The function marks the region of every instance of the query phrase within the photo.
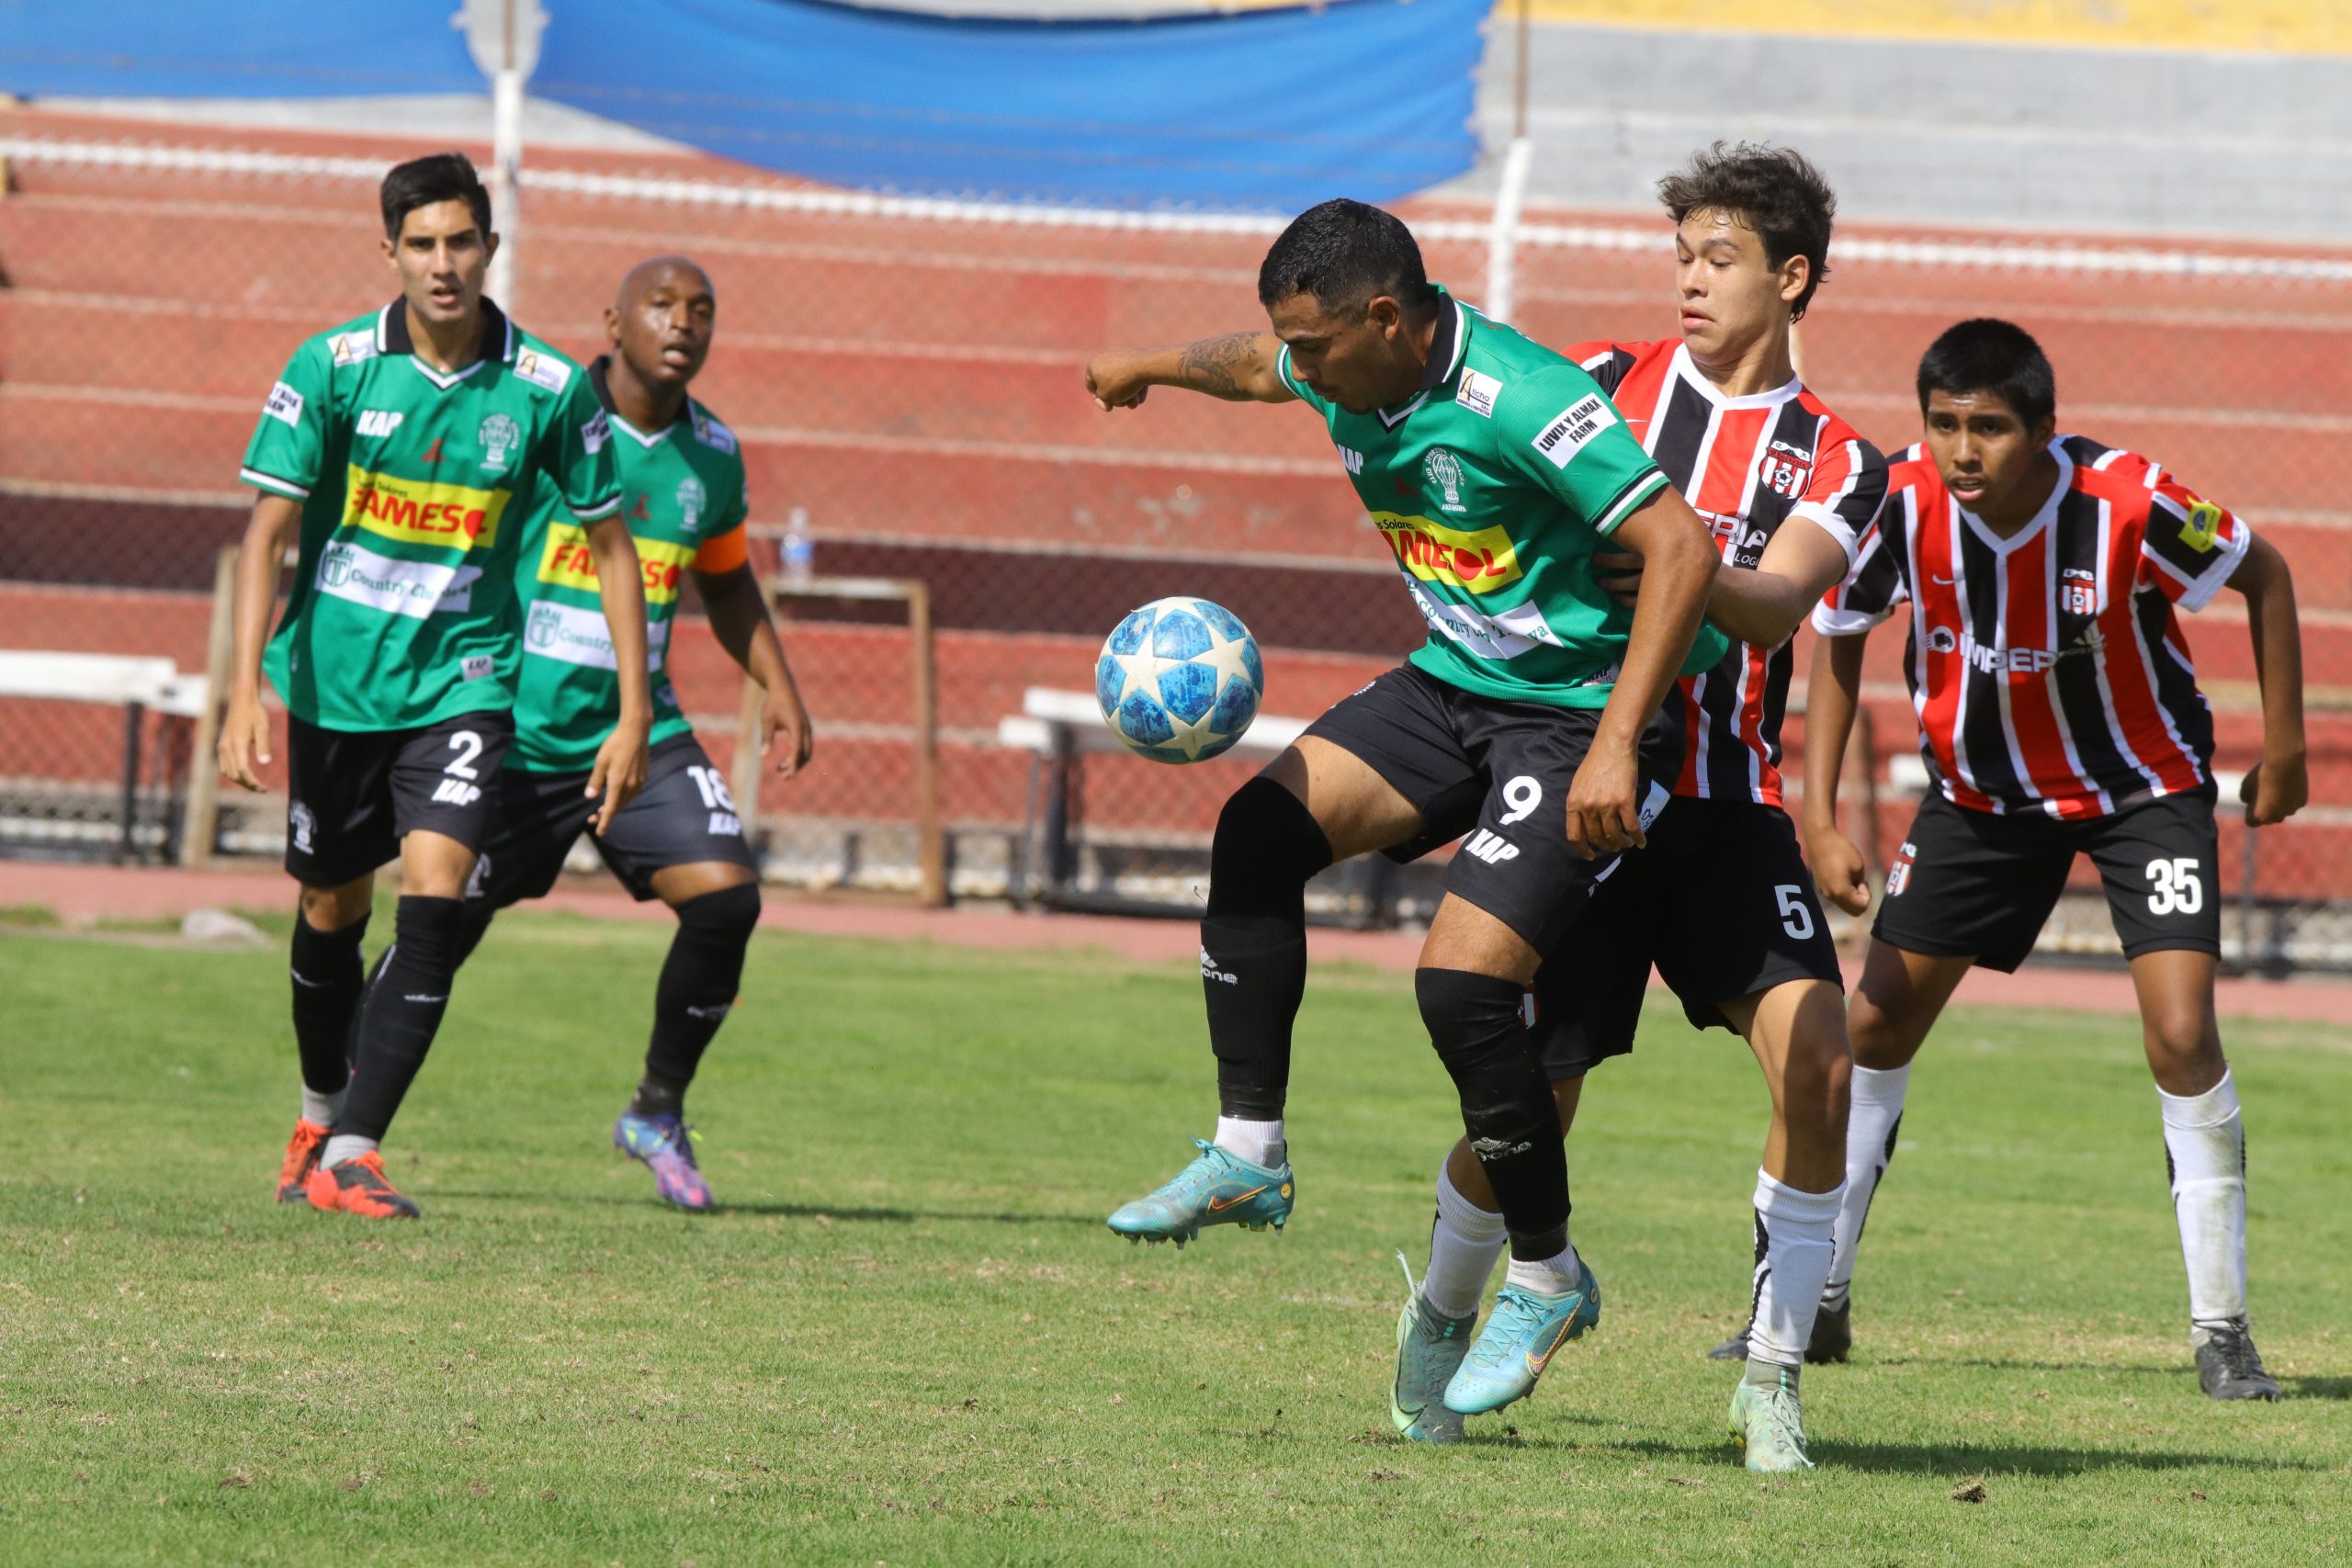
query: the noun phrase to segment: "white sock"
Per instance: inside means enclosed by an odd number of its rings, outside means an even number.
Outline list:
[[[1571,1244],[1554,1258],[1531,1262],[1513,1258],[1507,1270],[1506,1281],[1508,1285],[1548,1295],[1564,1294],[1577,1288],[1581,1276],[1581,1263]]]
[[[1422,1295],[1435,1311],[1453,1319],[1475,1315],[1495,1263],[1509,1240],[1503,1215],[1480,1209],[1458,1190],[1443,1164],[1438,1177],[1428,1267],[1422,1281]]]
[[[1259,1121],[1218,1116],[1213,1145],[1253,1164],[1270,1168],[1279,1167],[1286,1157],[1286,1141],[1283,1120]]]
[[[329,1138],[322,1152],[321,1162],[322,1168],[330,1168],[378,1150],[379,1140],[348,1134],[338,1134]]]
[[[1834,1230],[1848,1190],[1844,1183],[1826,1193],[1809,1193],[1786,1185],[1759,1170],[1754,1199],[1757,1249],[1753,1324],[1749,1337],[1749,1360],[1786,1368],[1801,1368],[1832,1261]]]
[[[2218,1085],[2199,1096],[2177,1097],[2158,1091],[2175,1206],[2188,1274],[2192,1324],[2198,1327],[2216,1327],[2243,1319],[2246,1314],[2245,1145],[2240,1104],[2232,1077],[2226,1072]]]
[[[1877,1187],[1891,1162],[1907,1091],[1910,1064],[1883,1071],[1856,1066],[1852,1074],[1844,1196],[1834,1231],[1834,1252],[1826,1293],[1831,1305],[1842,1305],[1848,1294],[1864,1224]]]
[[[347,1088],[339,1089],[331,1094],[321,1094],[305,1085],[301,1090],[301,1118],[318,1126],[332,1128],[342,1112],[347,1095]]]

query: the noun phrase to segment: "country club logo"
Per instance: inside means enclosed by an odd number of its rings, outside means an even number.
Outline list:
[[[707,492],[698,479],[690,475],[682,480],[676,490],[675,499],[682,519],[681,526],[690,534],[698,528],[701,513],[707,502]]]
[[[560,628],[560,617],[552,612],[552,606],[545,604],[535,604],[526,626],[526,639],[529,647],[543,650],[553,646],[558,639]]]
[[[503,413],[494,413],[484,419],[477,435],[483,453],[481,466],[488,472],[502,472],[507,468],[509,456],[520,443],[520,429],[512,418]]]
[[[1442,491],[1441,508],[1453,513],[1466,510],[1461,500],[1463,475],[1459,460],[1447,448],[1438,447],[1430,451],[1424,458],[1423,469],[1428,484]]]

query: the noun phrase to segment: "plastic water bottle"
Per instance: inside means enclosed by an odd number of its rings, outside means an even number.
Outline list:
[[[813,576],[814,544],[808,531],[808,513],[805,507],[794,507],[789,512],[786,529],[782,546],[782,567],[786,581],[797,585],[805,585]]]

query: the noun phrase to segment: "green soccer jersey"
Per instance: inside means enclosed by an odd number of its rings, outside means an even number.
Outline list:
[[[514,603],[514,563],[526,513],[543,484],[555,488],[581,520],[606,518],[620,505],[608,425],[578,365],[514,326],[492,302],[483,300],[481,358],[447,376],[414,356],[402,300],[301,344],[270,394],[241,470],[246,483],[303,502],[295,581],[264,667],[291,713],[334,730],[379,731],[430,725],[458,714],[511,707],[520,655]]]
[[[589,368],[589,382],[613,429],[624,510],[642,567],[654,722],[650,739],[656,743],[690,729],[665,668],[682,576],[690,568],[707,572],[725,571],[744,563],[747,503],[743,464],[734,433],[690,398],[681,417],[665,429],[648,433],[633,428],[614,408],[606,378],[609,361],[601,358]],[[539,773],[587,773],[618,717],[620,704],[616,657],[600,606],[596,572],[582,529],[559,502],[537,509],[524,542],[519,592],[523,602],[523,659],[515,710],[517,735],[506,766]]]
[[[1631,631],[1632,612],[1601,590],[1590,558],[1622,522],[1668,483],[1592,378],[1578,366],[1440,291],[1438,324],[1421,389],[1400,408],[1356,415],[1316,394],[1296,377],[1286,347],[1278,363],[1284,384],[1323,416],[1352,484],[1392,550],[1430,635],[1409,660],[1438,679],[1487,697],[1577,707],[1605,705]],[[1692,675],[1716,666],[1729,646],[1717,629],[1703,625],[1680,672]]]

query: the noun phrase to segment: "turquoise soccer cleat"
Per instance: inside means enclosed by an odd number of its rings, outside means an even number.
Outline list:
[[[1577,1288],[1561,1294],[1545,1294],[1507,1284],[1498,1293],[1487,1321],[1444,1391],[1443,1407],[1461,1416],[1490,1413],[1530,1394],[1556,1350],[1597,1324],[1600,1314],[1598,1282],[1580,1258]]]
[[[1409,1297],[1400,1314],[1397,1328],[1397,1359],[1392,1385],[1391,1419],[1398,1432],[1410,1440],[1438,1444],[1459,1443],[1464,1438],[1464,1417],[1445,1407],[1442,1395],[1467,1351],[1476,1314],[1461,1318],[1447,1317],[1432,1307],[1414,1282],[1401,1252],[1397,1258],[1406,1273]]]
[[[1288,1161],[1273,1168],[1246,1161],[1205,1141],[1195,1140],[1202,1153],[1171,1180],[1148,1195],[1122,1206],[1106,1221],[1113,1231],[1131,1240],[1153,1244],[1172,1239],[1180,1247],[1205,1226],[1232,1224],[1255,1231],[1283,1228],[1295,1201],[1295,1178]]]
[[[1746,1442],[1746,1469],[1761,1473],[1797,1473],[1815,1468],[1807,1454],[1799,1398],[1784,1371],[1775,1385],[1766,1386],[1742,1382],[1735,1390],[1728,1416],[1731,1435]]]

